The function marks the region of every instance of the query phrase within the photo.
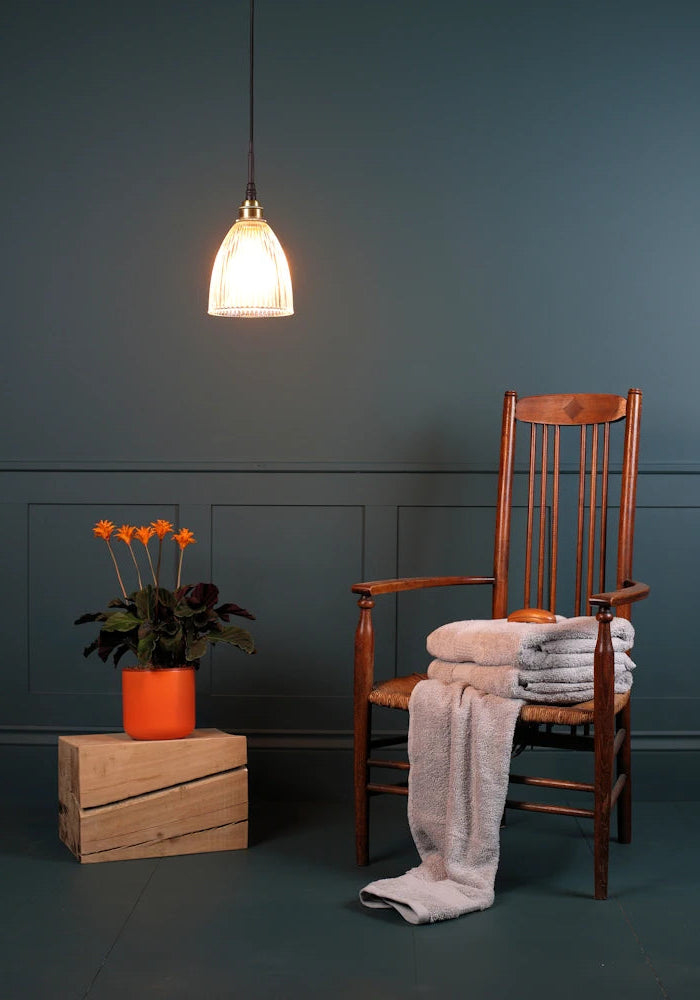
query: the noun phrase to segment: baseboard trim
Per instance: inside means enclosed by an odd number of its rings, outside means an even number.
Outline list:
[[[345,731],[248,730],[240,729],[236,733],[247,736],[250,749],[264,751],[341,751],[348,752],[352,750],[352,734]],[[0,745],[29,746],[48,746],[56,744],[59,736],[114,732],[114,727],[64,727],[27,725],[23,726],[0,726]],[[673,752],[683,751],[700,752],[700,731],[671,732],[667,731],[648,731],[633,734],[632,743],[634,751]],[[386,733],[377,735],[391,735]]]

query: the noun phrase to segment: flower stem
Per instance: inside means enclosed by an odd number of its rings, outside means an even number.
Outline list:
[[[139,590],[143,589],[143,585],[137,561],[131,544],[129,543],[128,545],[130,553],[136,569]]]
[[[182,563],[183,561],[184,549],[180,549],[178,565],[177,578],[176,589],[180,588],[181,573]]]
[[[156,575],[153,565],[151,557],[150,551],[147,544],[145,546],[149,564],[155,585],[157,586],[157,582]]]
[[[162,549],[162,538],[159,537],[159,543],[157,564],[155,576],[155,599],[154,614],[156,618],[158,618],[159,598],[159,579],[161,563]]]
[[[126,598],[127,594],[120,574],[116,558],[113,551],[111,544],[107,537],[105,540],[111,556],[113,561],[116,572],[123,596]]]

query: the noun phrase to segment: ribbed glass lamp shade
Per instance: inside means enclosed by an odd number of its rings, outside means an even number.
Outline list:
[[[281,244],[266,221],[261,218],[239,218],[227,234],[216,256],[211,278],[208,313],[215,316],[248,318],[286,316],[293,314],[293,295],[289,267]]]

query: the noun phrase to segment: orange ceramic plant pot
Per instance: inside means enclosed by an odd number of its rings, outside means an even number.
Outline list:
[[[123,729],[135,740],[155,740],[176,739],[188,736],[195,728],[195,672],[193,667],[154,669],[124,668],[122,674]]]

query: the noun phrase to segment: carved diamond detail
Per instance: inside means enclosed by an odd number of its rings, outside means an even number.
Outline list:
[[[583,409],[574,396],[571,400],[563,409],[567,416],[573,421]]]

